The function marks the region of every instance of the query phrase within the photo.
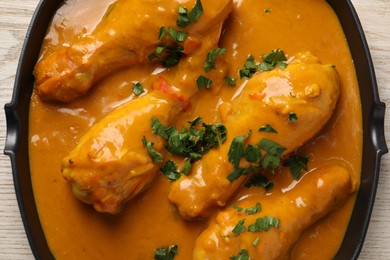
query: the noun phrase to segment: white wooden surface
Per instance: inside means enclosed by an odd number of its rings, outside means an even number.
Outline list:
[[[3,107],[11,98],[15,74],[20,52],[29,22],[39,0],[0,0],[0,123],[0,150],[4,148],[6,129],[6,125]],[[379,91],[381,99],[389,106],[390,102],[390,0],[352,0],[360,18],[371,52],[376,72]],[[0,158],[0,260],[11,259],[34,259],[25,235],[17,205],[14,189],[9,159],[1,153]],[[360,259],[374,259],[379,260],[390,259],[390,166],[389,155],[385,155],[382,160],[381,172],[376,200],[368,232]],[[385,129],[388,145],[390,136],[390,106],[386,113]]]

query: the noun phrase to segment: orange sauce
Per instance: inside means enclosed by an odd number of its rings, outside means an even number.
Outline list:
[[[56,103],[44,102],[34,93],[31,99],[30,122],[30,165],[35,199],[47,241],[54,256],[58,259],[153,259],[155,248],[176,244],[180,247],[177,259],[190,259],[196,237],[207,227],[207,221],[184,221],[167,199],[169,182],[163,175],[159,176],[151,186],[127,204],[119,215],[110,216],[95,212],[91,207],[80,202],[73,197],[69,184],[63,179],[60,167],[62,158],[66,156],[85,132],[95,123],[114,108],[133,98],[131,84],[139,81],[148,89],[151,84],[150,74],[156,69],[156,64],[140,67],[131,67],[111,75],[100,82],[84,97],[70,103]],[[344,34],[336,16],[328,4],[322,0],[276,0],[272,1],[236,0],[233,11],[226,24],[220,46],[227,49],[227,61],[231,75],[239,72],[249,54],[258,57],[278,48],[291,55],[301,51],[310,51],[324,63],[334,64],[340,76],[341,92],[336,110],[331,120],[321,132],[301,149],[301,153],[310,156],[309,169],[324,165],[334,160],[343,161],[351,172],[354,183],[359,183],[362,152],[362,125],[360,100],[354,66]],[[57,46],[71,42],[94,29],[112,0],[70,0],[59,11],[52,23],[43,46],[43,56],[55,50]],[[303,234],[291,255],[291,259],[330,259],[337,253],[349,221],[355,198],[351,197],[342,208],[313,226]],[[230,101],[244,80],[240,80],[235,88],[217,87],[211,90],[202,90],[192,101],[192,109],[178,117],[177,125],[183,125],[196,116],[202,117],[205,122],[212,123],[221,121],[218,107],[221,101]],[[280,187],[292,180],[288,177],[279,177]]]

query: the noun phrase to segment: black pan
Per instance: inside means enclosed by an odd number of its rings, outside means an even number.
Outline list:
[[[368,227],[373,206],[379,177],[381,156],[388,151],[384,136],[384,122],[385,104],[380,101],[378,93],[374,69],[372,63],[370,54],[360,22],[350,0],[327,0],[338,16],[349,44],[356,70],[360,89],[363,118],[363,159],[360,188],[350,222],[342,246],[334,259],[357,259],[362,247]],[[10,156],[11,160],[15,189],[21,214],[28,239],[34,256],[38,259],[54,259],[47,244],[39,219],[34,199],[31,182],[29,165],[28,148],[29,107],[34,81],[32,73],[35,64],[37,60],[45,33],[54,13],[62,3],[62,0],[41,0],[33,16],[22,51],[16,75],[14,90],[11,103],[5,105],[7,124],[7,138],[4,153]]]

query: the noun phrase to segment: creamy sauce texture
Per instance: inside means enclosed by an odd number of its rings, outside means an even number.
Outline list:
[[[168,75],[172,72],[155,64],[133,66],[110,75],[99,82],[83,97],[69,103],[44,102],[34,92],[31,99],[30,120],[30,144],[29,148],[31,172],[34,194],[42,225],[50,248],[57,259],[153,259],[155,248],[176,244],[180,247],[177,259],[190,259],[196,238],[208,225],[207,220],[183,220],[173,205],[168,200],[169,182],[161,173],[149,188],[127,203],[120,214],[112,216],[99,213],[74,198],[70,187],[61,174],[61,161],[73,148],[90,127],[115,108],[137,97],[132,92],[132,83],[140,81],[146,89],[145,95],[150,94],[153,75]],[[290,57],[299,52],[309,51],[319,58],[323,64],[334,64],[339,74],[341,87],[337,107],[329,123],[311,140],[299,149],[299,153],[309,156],[309,171],[318,167],[331,164],[343,165],[350,171],[353,183],[359,185],[362,150],[362,125],[360,100],[354,66],[343,31],[336,16],[328,4],[322,0],[275,0],[271,1],[235,0],[233,11],[226,22],[219,46],[227,49],[226,62],[229,73],[237,78],[249,54],[257,58],[276,48],[282,49]],[[54,18],[43,46],[42,57],[46,56],[62,45],[68,45],[94,30],[113,0],[69,0],[58,12]],[[349,221],[355,199],[353,195],[340,209],[321,220],[305,231],[291,253],[291,259],[330,259],[337,253]],[[196,116],[201,116],[206,123],[224,122],[231,100],[239,96],[247,81],[242,78],[234,88],[214,84],[210,90],[202,89],[191,101],[191,109],[181,114],[177,119],[177,126],[185,125]],[[296,182],[290,175],[281,173],[274,176],[275,187],[268,192],[269,196],[295,189]],[[239,200],[266,191],[252,188],[240,190],[232,200]],[[289,86],[282,84],[281,93],[290,91]],[[298,200],[294,203],[299,207],[304,206],[305,201]]]

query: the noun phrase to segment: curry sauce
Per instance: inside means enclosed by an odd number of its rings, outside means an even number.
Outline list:
[[[161,118],[171,113],[170,120],[163,121],[165,125],[174,125],[179,129],[198,116],[210,124],[225,123],[228,127],[228,144],[237,135],[245,135],[247,131],[240,120],[235,121],[229,120],[236,111],[254,112],[245,107],[249,101],[237,102],[253,80],[261,80],[256,75],[251,79],[239,78],[238,71],[242,69],[249,55],[258,59],[275,49],[283,50],[290,62],[285,70],[278,68],[270,73],[280,73],[289,72],[296,66],[306,67],[305,63],[294,65],[294,60],[310,51],[308,63],[320,64],[330,71],[337,70],[339,85],[337,104],[330,119],[324,117],[324,122],[315,121],[321,114],[305,122],[306,126],[314,123],[321,129],[311,140],[305,140],[296,153],[309,157],[308,169],[299,180],[295,180],[286,168],[282,167],[275,170],[275,174],[266,175],[274,182],[274,187],[268,191],[262,188],[241,188],[235,191],[222,203],[212,204],[204,214],[197,213],[193,216],[184,212],[173,198],[172,187],[178,183],[173,183],[160,173],[145,184],[141,192],[125,203],[119,214],[111,215],[97,212],[89,205],[82,203],[74,197],[70,183],[64,179],[60,169],[63,161],[90,131],[109,114],[131,104],[135,114],[158,99],[169,100],[170,105],[178,101],[177,95],[156,93],[156,78],[187,80],[194,81],[203,71],[204,55],[188,55],[188,65],[201,64],[200,69],[188,69],[184,66],[165,67],[158,63],[126,64],[118,70],[97,71],[99,75],[87,91],[81,91],[83,96],[75,98],[68,96],[60,102],[42,98],[40,91],[35,91],[31,97],[29,149],[31,174],[35,199],[44,232],[51,251],[57,259],[154,259],[154,249],[178,244],[178,253],[175,259],[207,259],[202,253],[193,253],[195,247],[201,246],[207,231],[226,213],[236,222],[242,218],[251,218],[234,212],[232,205],[242,203],[245,207],[254,206],[252,199],[258,200],[266,212],[291,212],[292,223],[303,223],[294,219],[295,208],[304,208],[309,201],[332,201],[333,197],[342,197],[346,202],[341,205],[328,203],[325,207],[334,208],[324,217],[313,218],[314,226],[309,220],[302,233],[298,232],[299,241],[286,253],[290,259],[331,259],[339,249],[354,205],[356,190],[359,184],[362,155],[362,124],[359,91],[352,58],[341,25],[331,7],[324,0],[279,0],[271,1],[235,0],[227,18],[219,28],[213,12],[207,13],[210,23],[215,23],[204,37],[193,38],[194,53],[207,53],[206,46],[226,49],[226,53],[216,62],[216,70],[210,73],[214,80],[210,89],[198,89],[190,84],[186,87],[184,96],[174,109],[164,103],[156,114]],[[105,24],[108,16],[114,14],[115,0],[68,0],[58,11],[50,26],[42,48],[40,61],[97,31]],[[312,194],[314,190],[305,185],[326,169],[343,175],[346,171],[351,179],[340,177],[346,182],[338,188],[344,192],[324,194],[317,198]],[[144,31],[142,35],[146,35],[154,26],[168,26],[177,15],[175,2],[175,11],[163,19],[152,17],[144,24],[139,25]],[[145,135],[151,136],[150,119],[141,116],[130,135],[140,139]],[[303,201],[295,201],[289,208],[273,202],[284,194],[291,194]],[[236,87],[229,86],[223,81],[217,81],[223,74],[237,79]],[[145,91],[138,96],[133,93],[132,85],[137,82],[141,83]],[[181,168],[186,162],[177,156],[166,153],[163,158],[175,160]],[[138,9],[149,8],[151,1],[132,1]],[[152,138],[156,149],[164,149],[164,144],[157,138]],[[176,200],[188,205],[187,195],[178,195]],[[260,113],[259,128],[270,118]],[[202,33],[209,24],[202,24],[192,30]],[[177,1],[190,9],[196,1]],[[289,139],[292,135],[287,128],[280,131],[286,135],[280,138]],[[204,8],[213,6],[212,2],[204,0]],[[270,244],[266,250],[282,250]],[[205,156],[194,167],[209,159]],[[231,237],[231,248],[238,246]],[[130,17],[128,23],[136,22],[136,18]],[[154,31],[151,36],[143,37],[158,38]],[[217,165],[218,160],[210,159],[211,163]],[[139,99],[150,100],[146,104]],[[146,55],[151,51],[145,47]],[[160,166],[150,165],[158,170]],[[313,69],[314,73],[323,69]],[[311,54],[317,57],[314,62]],[[248,252],[256,250],[254,246]]]

